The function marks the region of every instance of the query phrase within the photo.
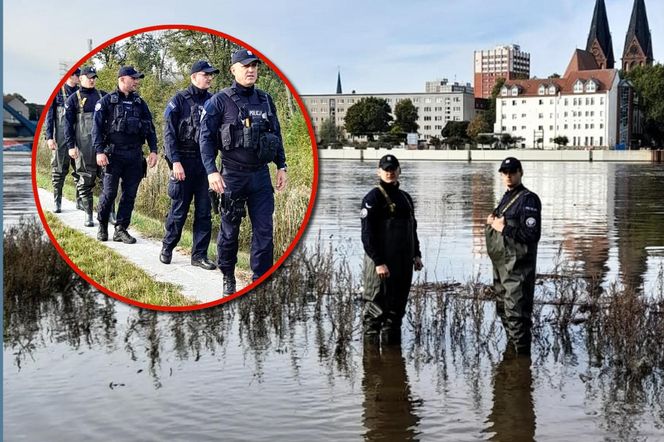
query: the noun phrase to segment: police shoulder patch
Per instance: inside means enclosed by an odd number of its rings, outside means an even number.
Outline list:
[[[528,217],[525,221],[526,226],[530,228],[535,227],[537,224],[537,220],[533,217]]]
[[[168,104],[168,106],[172,108],[173,109],[177,108],[176,107],[174,103],[172,102],[174,101],[170,101]]]
[[[97,102],[94,109],[95,111],[99,111],[101,108],[101,102]]]

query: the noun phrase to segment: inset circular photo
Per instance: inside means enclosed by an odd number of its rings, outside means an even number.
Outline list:
[[[220,304],[250,291],[282,264],[298,242],[311,216],[317,187],[318,159],[312,125],[300,97],[283,73],[262,53],[236,38],[211,29],[181,24],[138,29],[103,43],[76,63],[55,88],[40,119],[33,147],[32,167],[33,187],[39,215],[49,236],[62,256],[76,272],[102,292],[133,305],[160,310],[192,310]]]

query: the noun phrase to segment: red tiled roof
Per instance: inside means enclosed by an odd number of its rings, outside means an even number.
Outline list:
[[[580,49],[576,49],[570,61],[563,77],[567,77],[569,73],[577,71],[594,70],[600,69],[594,57],[590,52]]]

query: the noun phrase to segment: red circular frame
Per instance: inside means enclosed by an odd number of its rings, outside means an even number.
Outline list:
[[[213,34],[231,41],[258,54],[261,61],[269,66],[280,78],[288,88],[297,102],[306,122],[311,142],[314,168],[311,195],[304,219],[294,238],[285,252],[264,275],[241,290],[227,297],[223,297],[217,300],[191,306],[161,306],[139,302],[123,296],[112,291],[101,285],[92,279],[75,264],[61,247],[52,232],[46,220],[39,198],[36,177],[36,159],[41,131],[45,118],[46,112],[42,112],[37,127],[33,141],[31,170],[32,178],[32,186],[38,213],[46,232],[54,246],[62,257],[77,274],[100,291],[123,302],[139,307],[162,311],[192,311],[223,304],[247,293],[267,279],[272,273],[282,265],[285,260],[292,252],[300,240],[309,222],[314,206],[318,182],[318,152],[313,128],[310,118],[302,101],[296,90],[284,74],[266,57],[259,51],[242,41],[225,33],[208,28],[192,25],[170,24],[144,27],[122,34],[103,43],[81,58],[67,73],[61,80],[45,104],[44,109],[49,109],[56,94],[79,65],[104,48],[120,40],[139,34],[158,30],[179,29],[190,30]]]

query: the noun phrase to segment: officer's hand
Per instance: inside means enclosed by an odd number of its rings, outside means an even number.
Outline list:
[[[98,166],[104,167],[108,165],[109,163],[107,155],[104,153],[99,153],[101,154],[96,154],[96,161]]]
[[[276,175],[276,189],[277,191],[281,191],[285,189],[287,184],[288,177],[287,176],[287,172],[284,170],[278,169]]]
[[[55,140],[53,139],[48,139],[47,141],[47,145],[50,150],[54,150],[57,149],[57,144]]]
[[[415,271],[419,271],[422,270],[423,266],[423,264],[421,258],[422,257],[416,256],[413,260],[413,266]]]
[[[492,225],[493,222],[496,218],[494,214],[492,213],[487,217],[486,224],[488,225]]]
[[[173,167],[172,173],[174,178],[179,181],[184,181],[186,177],[185,174],[184,169],[181,163],[182,162],[174,162],[173,165],[172,163]]]
[[[389,278],[390,274],[388,267],[385,265],[378,265],[380,266],[376,266],[376,272],[380,279],[384,279]]]
[[[209,188],[213,189],[213,190],[219,194],[224,193],[225,185],[223,178],[219,172],[215,172],[208,175]]]
[[[71,158],[76,159],[79,157],[79,153],[78,148],[75,147],[73,148],[68,149],[68,153]]]
[[[505,226],[505,222],[504,217],[499,217],[501,218],[495,218],[492,223],[491,225],[493,229],[499,232],[502,232]]]
[[[155,152],[151,152],[148,157],[147,162],[149,167],[152,168],[157,164],[157,155]]]

